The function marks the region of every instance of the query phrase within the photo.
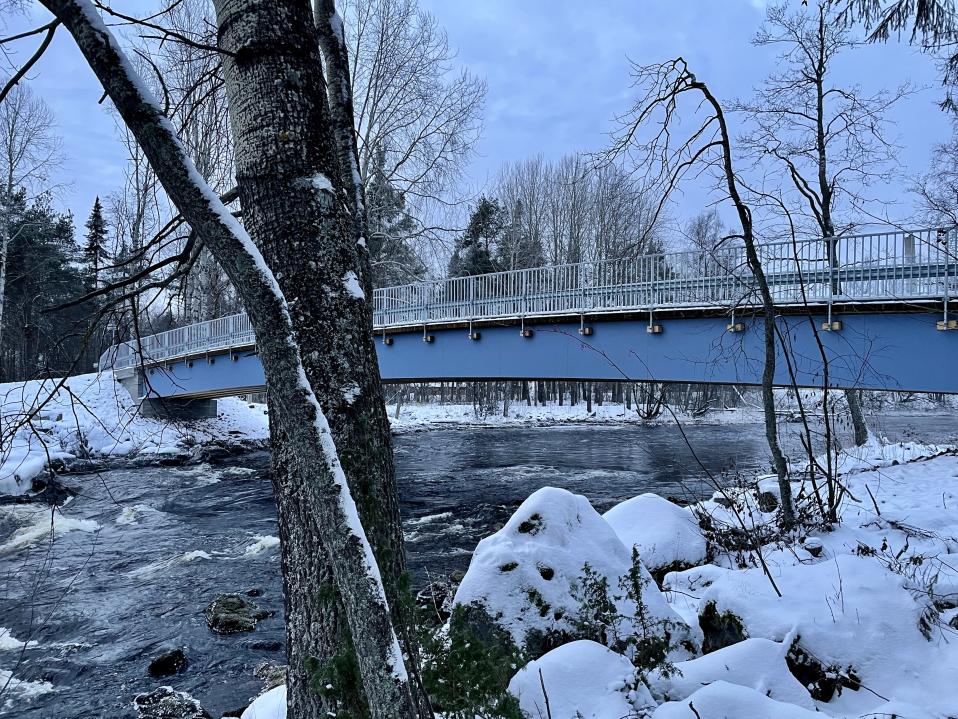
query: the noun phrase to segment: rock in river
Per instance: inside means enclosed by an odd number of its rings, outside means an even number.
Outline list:
[[[251,631],[255,629],[257,622],[270,616],[271,612],[260,607],[254,602],[240,594],[222,594],[207,606],[204,612],[210,629],[221,634],[228,634]]]
[[[177,648],[165,652],[154,658],[149,664],[148,671],[151,676],[159,678],[181,673],[187,668],[189,662],[183,649]]]
[[[140,719],[211,719],[211,715],[203,709],[198,701],[185,692],[178,692],[166,685],[151,692],[137,695],[134,700],[134,704],[139,714]]]

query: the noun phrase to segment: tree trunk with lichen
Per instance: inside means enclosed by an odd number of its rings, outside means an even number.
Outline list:
[[[275,252],[299,250],[298,261],[282,256],[272,268],[196,171],[172,128],[88,0],[41,0],[69,30],[127,126],[131,129],[173,203],[215,256],[240,293],[255,331],[268,389],[276,453],[274,479],[283,547],[284,584],[290,628],[291,716],[318,716],[323,706],[307,680],[321,678],[320,667],[357,668],[342,673],[355,681],[349,696],[363,696],[370,717],[412,719],[417,713],[378,568],[348,487],[368,460],[391,470],[391,458],[374,354],[370,349],[371,312],[349,271],[355,260],[355,246],[338,210],[337,178],[326,184],[320,176],[331,156],[322,151],[331,144],[328,122],[323,115],[322,75],[318,65],[308,9],[293,0],[261,3],[251,0],[218,3],[220,41],[232,46],[228,82],[238,106],[233,128],[235,142],[243,151],[241,195],[248,220],[266,249]],[[394,497],[379,495],[386,474],[373,484],[358,483],[356,499],[374,532],[371,538],[388,573],[401,561],[401,540],[391,543],[398,521]],[[337,596],[354,650],[343,654],[343,662],[323,664],[321,638],[328,620],[313,605],[327,596]],[[236,97],[236,80],[247,70],[254,76],[270,67],[278,73]],[[257,163],[256,157],[288,162],[284,164]],[[329,407],[334,426],[328,423],[322,406]],[[297,190],[286,197],[276,197],[281,190]],[[335,442],[342,445],[342,467]],[[293,216],[279,217],[280,206]]]
[[[400,601],[400,586],[405,564],[389,426],[383,401],[372,330],[368,257],[356,236],[354,187],[349,184],[350,172],[343,169],[327,99],[319,48],[308,5],[300,2],[257,3],[250,0],[217,0],[218,43],[226,53],[223,64],[235,145],[236,175],[246,228],[272,268],[289,303],[307,378],[328,418],[348,482],[381,570],[395,619]],[[273,459],[285,572],[289,706],[293,716],[325,716],[327,712],[345,711],[360,718],[368,713],[340,600],[332,590],[330,560],[317,544],[318,531],[296,496],[295,477],[286,469],[295,458],[278,455]],[[286,447],[283,424],[274,423],[275,446]]]

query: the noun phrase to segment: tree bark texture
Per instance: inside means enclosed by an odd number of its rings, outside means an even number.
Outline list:
[[[226,53],[223,63],[235,147],[236,175],[246,228],[272,268],[289,303],[307,378],[328,418],[349,485],[380,567],[395,619],[400,581],[405,563],[389,426],[382,394],[372,331],[368,256],[357,246],[355,217],[362,208],[361,189],[345,182],[353,175],[341,167],[346,157],[333,129],[345,116],[330,116],[319,49],[308,5],[295,1],[263,3],[246,0],[217,0],[218,44]],[[321,712],[344,708],[361,717],[367,714],[359,685],[343,677],[326,698],[309,688],[338,665],[348,664],[352,645],[336,593],[318,591],[317,578],[330,582],[329,559],[316,549],[319,534],[295,499],[288,507],[281,504],[295,495],[289,457],[274,460],[279,514],[288,511],[299,520],[284,522],[290,710],[297,716],[306,711]]]
[[[248,236],[197,173],[170,125],[88,0],[43,0],[43,4],[67,26],[122,118],[136,138],[174,204],[214,254],[240,292],[254,328],[269,392],[279,461],[287,463],[275,477],[281,529],[289,540],[319,540],[319,546],[294,546],[284,550],[285,584],[298,590],[287,602],[302,601],[307,595],[299,583],[309,580],[312,590],[309,600],[326,591],[340,594],[371,716],[379,719],[417,716],[378,570],[351,497],[329,425],[305,375],[291,315],[296,316],[301,331],[309,320],[316,321],[315,334],[334,328],[371,338],[365,327],[340,327],[332,317],[315,318],[297,306],[297,297],[285,298],[273,275],[277,274],[292,288],[312,287],[329,301],[328,309],[348,303],[344,295],[352,297],[353,312],[344,315],[344,322],[369,313],[368,306],[350,293],[346,282],[316,286],[314,273],[305,283],[301,272],[293,278],[282,276],[285,267],[269,269]],[[293,54],[310,51],[294,46],[296,28],[312,26],[297,2],[256,3],[222,3],[220,32],[246,38],[232,59],[237,63],[288,50]],[[321,280],[340,270],[344,259],[325,245],[333,230],[324,224],[307,238],[279,238],[305,253],[300,258],[303,264],[338,261]],[[305,90],[293,64],[272,78],[266,98],[283,96],[289,117],[303,117]],[[306,577],[295,563],[306,552],[326,555],[332,587],[323,586],[323,576]],[[270,200],[247,187],[244,205],[262,233],[270,205],[261,212],[258,203]],[[245,146],[246,152],[267,152],[286,143],[283,127],[285,116],[269,117],[269,126],[276,129],[268,146]],[[260,167],[274,182],[256,176],[255,190],[276,189],[292,179],[284,176],[282,167]],[[333,205],[333,194],[315,186],[300,188],[315,207]],[[326,338],[322,353],[309,357],[312,372],[342,344],[342,338]],[[338,435],[345,438],[343,460],[347,466],[370,447],[351,444],[340,426]],[[237,145],[246,139],[258,139],[257,129],[236,125]],[[341,371],[347,357],[332,357],[325,371]],[[359,409],[363,386],[351,405],[345,391],[337,402]],[[270,228],[277,236],[292,230],[287,224]],[[308,126],[317,134],[329,127],[321,123]],[[266,35],[246,34],[249,28],[259,26]],[[315,161],[307,146],[297,152]],[[277,22],[272,34],[261,24]],[[337,375],[321,386],[329,391]],[[296,628],[311,632],[315,629],[305,624]],[[263,41],[269,37],[278,43],[278,47]],[[369,370],[368,357],[359,367]],[[305,669],[291,666],[291,675]],[[306,613],[303,621],[316,618]]]

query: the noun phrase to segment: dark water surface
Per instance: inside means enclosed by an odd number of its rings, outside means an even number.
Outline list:
[[[23,650],[0,649],[0,716],[52,719],[135,716],[131,701],[136,694],[166,683],[195,696],[213,716],[243,706],[262,688],[253,670],[265,661],[282,663],[284,642],[278,549],[260,538],[277,534],[265,452],[218,465],[125,469],[69,478],[83,491],[54,521],[62,528],[80,522],[78,529],[35,541],[8,536],[13,530],[42,532],[51,519],[49,510],[30,507],[0,508],[0,626],[9,628],[17,639],[37,642]],[[441,429],[396,437],[396,454],[410,565],[419,581],[466,567],[477,540],[496,530],[527,495],[545,485],[559,486],[586,495],[601,512],[620,500],[648,491],[692,499],[707,494],[702,466],[713,472],[763,472],[769,464],[761,425],[687,427],[697,460],[675,426],[564,426],[547,428]],[[264,592],[256,601],[276,613],[248,634],[217,636],[207,628],[202,610],[218,593],[255,589]],[[919,437],[926,442],[958,442],[958,417],[887,417],[878,427],[892,440]],[[171,647],[185,647],[191,664],[185,674],[161,680],[150,678],[145,669],[153,656]],[[6,669],[22,680],[51,682],[54,690],[27,700],[4,686]],[[796,448],[794,435],[786,443]]]

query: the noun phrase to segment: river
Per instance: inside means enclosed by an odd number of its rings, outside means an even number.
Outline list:
[[[50,510],[33,507],[0,508],[0,623],[18,639],[35,642],[24,649],[2,648],[11,635],[0,635],[0,690],[10,669],[18,679],[51,684],[30,685],[34,695],[28,702],[19,689],[0,691],[0,716],[51,719],[136,716],[131,703],[135,695],[165,683],[194,695],[213,716],[244,706],[263,686],[252,672],[265,661],[284,661],[284,640],[275,512],[268,475],[269,455],[257,452],[214,465],[120,469],[66,479],[82,491],[56,519],[56,542],[49,543]],[[709,494],[705,473],[756,473],[770,466],[761,425],[696,425],[686,428],[688,442],[674,426],[564,426],[557,427],[440,429],[397,436],[396,459],[410,565],[418,582],[464,568],[477,541],[497,529],[525,497],[543,485],[559,486],[587,496],[600,511],[645,491],[691,499]],[[251,633],[219,637],[207,628],[202,610],[218,593],[262,590],[255,602],[275,612]],[[924,442],[958,443],[958,418],[949,416],[891,417],[883,419],[879,430],[892,439],[920,438]],[[150,658],[171,647],[185,647],[191,664],[184,674],[160,681],[146,675]],[[785,444],[797,448],[794,427]]]

